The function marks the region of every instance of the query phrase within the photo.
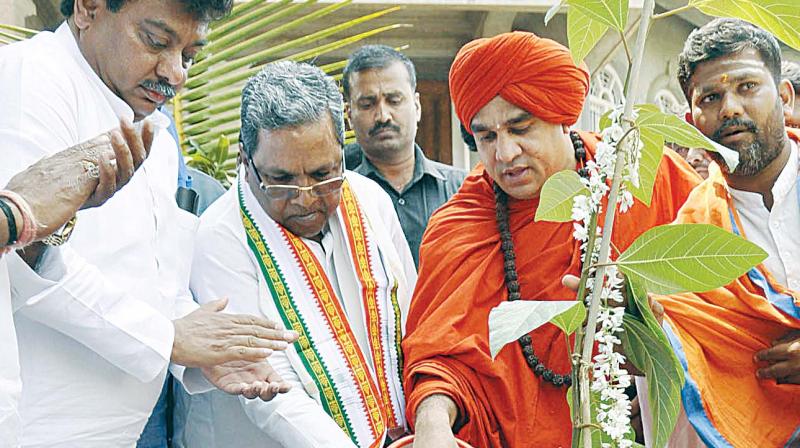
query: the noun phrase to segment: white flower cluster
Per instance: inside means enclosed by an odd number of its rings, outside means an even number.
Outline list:
[[[625,437],[630,431],[630,402],[624,390],[631,385],[630,374],[621,367],[625,361],[624,356],[613,349],[622,342],[617,335],[623,331],[622,320],[624,313],[621,278],[615,266],[607,266],[606,271],[607,275],[601,295],[601,305],[598,318],[599,325],[595,338],[598,344],[598,354],[594,357],[591,391],[600,395],[600,404],[596,418],[601,427],[618,448],[629,448],[633,443]],[[612,112],[610,116],[612,124],[602,132],[602,141],[598,142],[594,159],[587,162],[588,179],[581,179],[590,191],[590,196],[578,196],[574,198],[572,213],[574,229],[573,236],[581,242],[582,258],[584,263],[596,264],[599,256],[599,244],[595,244],[593,253],[588,257],[586,253],[589,231],[595,231],[599,240],[602,234],[602,229],[598,222],[596,230],[588,228],[593,213],[601,214],[602,202],[610,190],[609,184],[614,174],[617,146],[625,135],[622,125],[622,108]],[[623,182],[618,201],[621,212],[627,211],[633,204],[633,195],[623,186],[627,183],[638,187],[639,154],[642,145],[637,135],[625,138],[627,151],[623,173]],[[591,292],[595,270],[591,267],[587,289]],[[636,144],[628,144],[636,136]],[[584,299],[589,301],[591,293]]]
[[[638,129],[634,131],[632,135],[627,135],[622,125],[623,106],[620,106],[609,114],[611,125],[602,131],[602,140],[598,145],[598,156],[602,152],[604,157],[612,157],[611,163],[606,166],[611,172],[603,172],[605,179],[611,179],[613,175],[616,152],[616,148],[621,146],[625,152],[625,162],[622,173],[622,181],[618,201],[622,213],[627,212],[633,204],[633,196],[626,186],[631,185],[637,188],[640,186],[639,172],[641,151],[643,146]],[[635,120],[636,111],[630,119]],[[624,145],[619,145],[624,140]]]
[[[625,438],[630,430],[630,416],[631,406],[625,391],[631,384],[631,376],[622,366],[625,362],[624,356],[614,351],[614,347],[621,344],[618,334],[623,331],[622,322],[625,309],[622,305],[623,299],[621,292],[623,280],[618,274],[615,266],[606,267],[607,281],[601,293],[601,305],[598,317],[599,327],[594,338],[598,343],[598,353],[594,358],[591,390],[600,395],[599,411],[596,417],[603,430],[615,443],[615,447],[624,448],[632,447],[632,441]]]

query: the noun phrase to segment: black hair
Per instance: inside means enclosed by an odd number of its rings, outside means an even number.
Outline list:
[[[405,67],[408,73],[410,86],[412,90],[416,90],[416,73],[414,65],[408,57],[402,53],[392,48],[385,45],[365,45],[354,52],[349,58],[343,72],[342,83],[345,100],[349,100],[350,90],[350,77],[352,73],[357,73],[365,70],[377,68],[382,69],[387,67],[396,62],[401,62]]]
[[[460,126],[461,135],[462,139],[467,146],[469,150],[474,152],[477,151],[477,147],[475,139],[473,135],[472,136],[462,123]]]
[[[691,102],[689,86],[692,77],[698,65],[704,62],[752,48],[756,50],[772,74],[776,85],[781,81],[781,51],[777,40],[773,35],[754,25],[738,19],[720,18],[712,21],[700,28],[694,30],[689,36],[679,57],[678,79],[687,101]]]
[[[233,5],[233,0],[176,0],[183,6],[184,10],[195,18],[204,22],[208,22],[220,19],[230,13]],[[61,0],[60,7],[60,12],[67,18],[71,17],[73,13],[75,0]],[[134,0],[105,0],[107,9],[114,13],[118,12],[126,2]]]

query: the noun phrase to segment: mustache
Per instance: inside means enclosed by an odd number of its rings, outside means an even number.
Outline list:
[[[151,80],[144,80],[140,85],[146,89],[151,90],[160,94],[166,97],[166,101],[171,99],[177,94],[176,90],[173,86],[166,82],[161,80],[157,81]]]
[[[389,122],[385,122],[387,123],[378,123],[370,130],[368,134],[371,136],[373,136],[382,129],[387,128],[399,133],[400,131],[400,127]]]
[[[748,131],[756,134],[760,132],[758,127],[754,121],[745,119],[737,117],[730,119],[724,121],[720,126],[714,133],[711,138],[713,140],[717,142],[722,138],[722,134],[732,127],[744,127]]]

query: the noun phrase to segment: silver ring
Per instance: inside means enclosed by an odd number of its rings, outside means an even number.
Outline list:
[[[96,163],[89,161],[83,160],[82,163],[85,170],[89,178],[99,179],[100,173],[99,167]]]

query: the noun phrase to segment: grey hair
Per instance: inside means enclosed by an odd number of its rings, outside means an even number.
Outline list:
[[[274,130],[316,122],[324,118],[326,110],[332,121],[335,136],[340,145],[344,145],[344,131],[343,100],[336,82],[317,67],[309,64],[290,61],[280,61],[267,64],[260,72],[249,79],[242,92],[241,115],[241,140],[244,152],[250,159],[257,147],[259,130]]]
[[[783,61],[781,68],[781,74],[782,78],[788,80],[792,85],[793,89],[797,95],[800,95],[800,64],[790,61]]]

